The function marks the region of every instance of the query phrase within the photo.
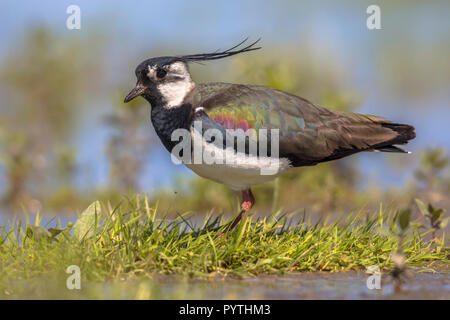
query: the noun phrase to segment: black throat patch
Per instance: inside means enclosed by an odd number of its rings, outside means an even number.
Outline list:
[[[168,151],[171,152],[173,148],[179,141],[171,141],[171,136],[173,132],[177,129],[184,129],[189,130],[191,120],[191,116],[192,104],[184,104],[178,107],[168,108],[160,107],[152,107],[151,114],[151,120],[157,134]]]

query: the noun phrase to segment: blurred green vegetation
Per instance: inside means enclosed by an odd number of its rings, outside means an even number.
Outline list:
[[[102,52],[107,51],[107,43],[98,36],[83,38],[64,38],[43,27],[32,29],[15,43],[0,64],[0,86],[3,95],[0,107],[0,162],[4,179],[2,203],[8,213],[16,212],[75,213],[95,199],[116,205],[129,195],[146,190],[141,186],[143,174],[153,160],[152,155],[161,150],[149,120],[149,106],[138,98],[128,105],[121,102],[129,86],[128,74],[112,84]],[[369,183],[367,188],[361,189],[362,182],[366,182],[363,173],[359,171],[358,157],[353,157],[312,167],[301,168],[284,175],[272,183],[254,187],[257,202],[255,212],[266,214],[282,208],[288,211],[305,211],[322,214],[347,212],[361,207],[376,208],[381,201],[398,208],[417,197],[449,209],[450,178],[448,174],[449,159],[445,149],[436,147],[423,151],[421,163],[416,165],[416,177],[402,188],[383,189],[375,183]],[[300,95],[332,109],[353,110],[363,101],[362,93],[354,90],[349,71],[340,67],[340,62],[306,44],[300,49],[286,46],[276,52],[265,50],[264,54],[235,57],[219,64],[222,72],[219,78],[214,73],[218,66],[192,66],[194,78],[198,81],[223,81],[266,85]],[[170,214],[189,211],[196,213],[204,213],[211,210],[233,214],[237,208],[239,195],[216,183],[194,176],[179,175],[174,178],[175,190],[159,187],[158,181],[151,181],[158,187],[148,195],[153,203],[157,203]],[[99,94],[107,95],[107,107],[102,109],[101,121],[92,125],[105,127],[108,132],[103,151],[109,174],[105,183],[79,186],[76,180],[88,176],[88,168],[81,165],[77,141],[83,121],[99,113]],[[131,56],[130,64],[138,63]],[[91,132],[97,132],[90,128],[82,128]],[[110,83],[106,91],[104,83]],[[404,60],[405,64],[415,62]]]
[[[113,186],[117,187],[119,192],[131,192],[139,190],[139,177],[145,167],[153,141],[147,126],[149,125],[148,116],[148,110],[142,107],[141,101],[136,99],[126,104],[122,102],[125,92],[120,92],[114,98],[112,104],[114,109],[112,113],[106,116],[105,121],[108,126],[114,129],[109,139],[106,151],[107,156],[110,162],[110,180]]]
[[[83,110],[83,100],[93,94],[101,82],[102,68],[101,55],[92,55],[92,51],[98,53],[99,39],[78,39],[66,40],[43,27],[31,29],[22,40],[13,46],[0,65],[0,78],[4,92],[0,107],[2,120],[0,124],[1,140],[0,154],[7,183],[2,203],[11,208],[23,206],[34,212],[42,208],[42,200],[51,198],[56,194],[74,194],[73,177],[77,169],[75,162],[77,155],[74,140]]]

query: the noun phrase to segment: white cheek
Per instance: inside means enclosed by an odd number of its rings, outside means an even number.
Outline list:
[[[170,108],[180,106],[188,93],[195,87],[195,85],[191,78],[187,68],[185,64],[181,62],[177,62],[170,65],[168,72],[168,76],[177,76],[179,80],[171,81],[162,81],[156,77],[156,72],[157,68],[149,66],[147,75],[149,79],[156,83],[157,88],[159,92],[164,99],[166,103],[165,107]]]
[[[169,108],[174,107],[180,106],[186,96],[194,87],[194,83],[188,79],[185,80],[167,83],[163,83],[157,86],[160,93],[164,98]]]

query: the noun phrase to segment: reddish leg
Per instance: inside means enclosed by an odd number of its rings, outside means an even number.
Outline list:
[[[240,221],[255,203],[255,199],[252,193],[251,189],[246,190],[242,191],[243,196],[243,200],[241,204],[241,210],[239,214],[224,231],[220,234],[219,234],[217,238],[221,237],[226,233],[232,230]]]

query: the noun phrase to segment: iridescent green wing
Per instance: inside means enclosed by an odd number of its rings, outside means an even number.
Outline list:
[[[406,143],[405,139],[397,141],[400,135],[397,127],[402,125],[393,124],[384,118],[347,112],[332,111],[312,103],[307,100],[285,92],[264,86],[228,84],[224,83],[199,84],[196,89],[194,100],[195,107],[203,107],[209,118],[219,123],[226,129],[254,129],[256,136],[259,129],[279,129],[280,143],[280,155],[289,157],[294,165],[307,165],[339,158],[357,152],[395,143]]]

